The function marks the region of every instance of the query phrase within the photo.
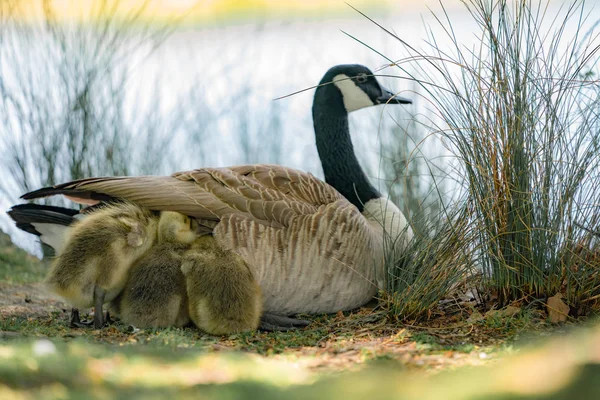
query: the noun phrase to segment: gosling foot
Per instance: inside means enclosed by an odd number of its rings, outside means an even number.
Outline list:
[[[103,306],[105,295],[105,291],[96,285],[94,292],[94,305],[95,310],[94,317],[94,328],[99,329],[103,328],[106,322],[104,318],[103,311]]]
[[[93,323],[94,329],[100,329],[104,327],[105,325],[105,320],[102,312],[100,312],[94,314],[94,318]]]
[[[80,316],[79,310],[76,308],[72,308],[71,311],[70,320],[70,324],[69,324],[71,328],[85,328],[90,327],[93,323],[93,321],[81,321]]]

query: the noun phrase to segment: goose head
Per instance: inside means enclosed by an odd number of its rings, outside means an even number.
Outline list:
[[[413,102],[409,99],[398,96],[380,84],[371,70],[362,65],[356,64],[336,65],[329,69],[320,81],[315,98],[316,101],[320,96],[329,106],[329,113],[333,109],[346,114],[360,109],[381,104],[409,104]]]
[[[366,203],[372,200],[381,198],[381,194],[372,185],[362,169],[356,157],[350,136],[348,120],[348,113],[364,108],[381,104],[411,104],[411,100],[396,95],[379,83],[371,70],[364,66],[356,64],[348,64],[333,66],[325,73],[315,93],[312,110],[317,149],[319,154],[326,182],[336,189],[362,212]]]

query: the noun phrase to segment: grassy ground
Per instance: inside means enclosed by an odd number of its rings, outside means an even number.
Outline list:
[[[0,231],[0,282],[17,283],[38,282],[43,278],[45,270],[45,265],[38,259],[12,244],[10,237],[6,234]]]
[[[500,311],[484,313],[468,302],[442,306],[433,311],[429,321],[409,325],[394,323],[375,305],[352,312],[310,317],[313,322],[307,329],[284,333],[257,332],[220,337],[209,336],[193,328],[178,329],[140,330],[118,323],[102,330],[68,328],[68,306],[59,299],[45,292],[39,283],[45,270],[44,264],[16,249],[3,247],[0,265],[0,375],[0,398],[82,398],[119,397],[162,398],[166,396],[228,398],[332,397],[333,392],[344,398],[360,398],[369,393],[381,396],[413,397],[416,392],[419,398],[451,398],[431,390],[433,381],[438,389],[446,387],[459,398],[472,398],[478,386],[469,378],[468,384],[456,386],[454,377],[481,376],[484,385],[488,373],[498,377],[498,371],[472,367],[487,364],[498,364],[498,360],[518,352],[524,337],[547,336],[552,331],[566,331],[568,326],[551,327],[540,310],[515,307]],[[600,354],[573,351],[569,365],[562,356],[558,368],[596,372]],[[594,349],[600,349],[600,332],[587,332],[583,340],[571,340],[569,346],[580,346],[587,340]],[[480,390],[502,392],[502,388],[488,384]]]

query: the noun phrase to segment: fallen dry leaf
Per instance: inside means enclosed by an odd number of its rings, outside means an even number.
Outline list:
[[[563,298],[562,294],[558,293],[547,300],[547,308],[549,319],[552,323],[564,322],[566,320],[570,309],[569,306],[564,303],[562,299]]]

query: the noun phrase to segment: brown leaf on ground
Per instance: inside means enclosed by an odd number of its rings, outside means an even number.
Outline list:
[[[549,320],[553,323],[563,322],[567,320],[567,317],[570,309],[569,306],[564,303],[562,299],[563,298],[562,294],[558,293],[547,300],[547,309],[549,317]]]

